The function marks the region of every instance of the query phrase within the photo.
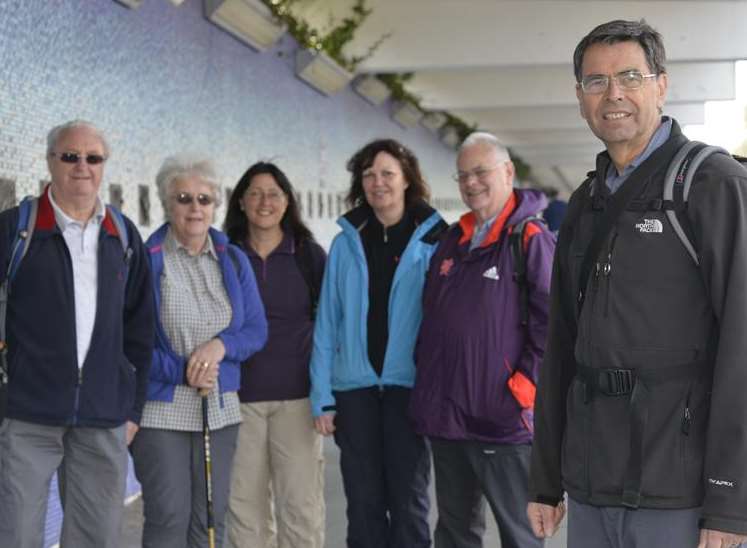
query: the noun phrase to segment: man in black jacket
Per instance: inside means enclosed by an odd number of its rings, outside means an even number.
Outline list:
[[[747,539],[747,402],[743,392],[747,381],[747,339],[743,332],[747,319],[747,171],[725,154],[711,155],[696,172],[684,217],[699,255],[695,263],[670,225],[665,210],[673,205],[662,201],[664,177],[673,155],[687,141],[675,120],[661,115],[668,84],[661,36],[644,22],[614,21],[598,26],[579,43],[573,58],[581,114],[607,149],[597,157],[597,171],[573,194],[559,238],[553,274],[549,338],[538,387],[528,513],[536,536],[550,537],[563,517],[562,493],[569,494],[568,545],[574,548],[678,546],[708,548],[736,546]]]

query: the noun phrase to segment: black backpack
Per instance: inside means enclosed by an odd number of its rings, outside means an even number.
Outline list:
[[[546,225],[545,220],[537,216],[531,216],[524,219],[512,227],[508,237],[508,243],[513,261],[514,270],[513,277],[519,288],[520,303],[520,322],[523,327],[528,326],[529,315],[528,311],[529,305],[529,289],[528,285],[526,261],[527,259],[523,243],[527,226],[531,223]]]
[[[308,288],[311,306],[311,319],[314,320],[316,315],[321,288],[323,272],[315,268],[313,257],[311,250],[311,240],[306,239],[297,242],[294,256],[298,268]]]

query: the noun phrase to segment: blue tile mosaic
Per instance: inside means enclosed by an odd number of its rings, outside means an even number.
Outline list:
[[[147,0],[135,11],[111,0],[0,0],[0,179],[16,183],[15,197],[38,193],[40,182],[48,178],[45,159],[46,132],[54,125],[76,118],[88,119],[104,130],[112,147],[101,195],[108,198],[108,184],[121,184],[125,214],[138,221],[138,184],[151,186],[151,227],[139,226],[145,237],[161,221],[163,212],[156,198],[154,177],[165,156],[189,150],[213,158],[225,187],[229,189],[250,164],[260,159],[272,159],[284,169],[301,194],[314,196],[308,221],[321,243],[328,244],[337,229],[333,219],[339,214],[339,194],[347,190],[346,160],[364,143],[378,137],[393,137],[415,150],[438,203],[460,208],[457,191],[449,176],[454,170],[454,154],[423,128],[402,129],[390,120],[387,106],[373,107],[349,88],[328,99],[294,76],[295,41],[287,36],[268,52],[257,53],[205,19],[201,0],[188,0],[176,8],[166,0]],[[53,484],[46,531],[48,547],[58,536],[61,513]],[[131,476],[128,483],[128,494],[139,489]]]
[[[208,155],[217,163],[224,185],[230,187],[250,164],[259,159],[275,159],[300,190],[313,189],[332,194],[346,191],[348,179],[344,163],[355,150],[373,138],[385,136],[398,139],[416,151],[436,198],[459,197],[448,175],[454,171],[454,153],[423,128],[402,129],[389,119],[388,105],[373,107],[349,88],[332,97],[325,97],[295,77],[293,69],[296,44],[287,34],[274,48],[259,54],[204,18],[201,0],[187,0],[177,8],[166,0],[147,0],[136,10],[108,0],[0,0],[0,178],[16,180],[18,197],[37,191],[39,179],[45,178],[44,141],[49,127],[73,118],[89,119],[105,130],[114,151],[103,182],[122,184],[125,212],[137,221],[138,184],[153,184],[155,173],[166,155],[187,150]],[[324,244],[337,230],[326,208],[324,220],[312,215],[310,223]],[[152,210],[154,224],[163,217],[154,192]],[[153,228],[140,227],[146,233]]]

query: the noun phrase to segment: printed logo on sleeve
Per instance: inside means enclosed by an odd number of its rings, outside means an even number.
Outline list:
[[[736,485],[736,481],[722,479],[708,478],[708,484],[719,487],[725,487],[733,489]]]

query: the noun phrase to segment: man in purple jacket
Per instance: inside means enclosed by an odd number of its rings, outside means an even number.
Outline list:
[[[447,231],[430,263],[423,297],[424,311],[416,352],[416,381],[411,400],[410,415],[418,433],[429,436],[432,445],[439,516],[435,534],[435,548],[480,548],[485,527],[485,497],[490,505],[498,525],[503,548],[524,548],[544,545],[531,532],[526,515],[528,469],[533,433],[533,413],[534,389],[544,349],[548,316],[548,295],[555,238],[541,222],[528,221],[521,241],[528,293],[526,325],[522,325],[522,299],[509,243],[510,235],[522,221],[543,211],[547,198],[539,191],[513,189],[514,168],[507,151],[492,134],[472,133],[459,148],[456,178],[463,201],[471,210]]]

